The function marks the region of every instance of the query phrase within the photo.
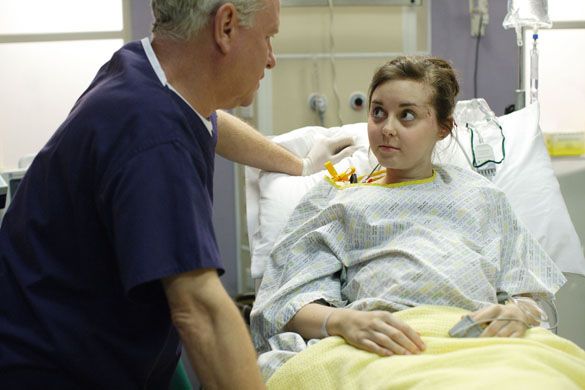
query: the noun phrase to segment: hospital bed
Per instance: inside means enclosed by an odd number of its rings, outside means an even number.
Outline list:
[[[539,106],[535,103],[521,110],[495,119],[503,131],[483,134],[483,141],[491,144],[497,155],[500,145],[505,147],[505,159],[496,167],[496,174],[490,179],[505,192],[518,216],[532,232],[547,252],[569,279],[556,296],[559,325],[555,332],[585,349],[585,312],[583,304],[585,297],[585,259],[579,237],[571,220],[539,128]],[[282,174],[261,172],[252,168],[246,168],[246,194],[247,222],[251,255],[251,272],[257,287],[275,241],[295,206],[306,192],[326,175],[325,171],[304,177],[295,177]],[[360,147],[355,153],[335,165],[337,172],[343,172],[352,165],[359,173],[368,173],[375,164],[372,155],[368,153],[367,123],[357,123],[334,128],[306,127],[275,137],[275,141],[301,156],[307,153],[311,145],[322,137],[352,135]],[[471,148],[468,130],[461,125],[477,114],[476,120],[480,120],[487,110],[491,112],[485,101],[476,99],[472,101],[459,102],[455,114],[458,127],[453,130],[458,142],[446,138],[437,146],[435,162],[452,164],[471,169],[469,163]]]

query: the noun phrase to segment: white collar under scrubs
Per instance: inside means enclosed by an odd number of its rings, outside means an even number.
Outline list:
[[[152,47],[150,38],[146,37],[141,40],[142,45],[144,49],[150,64],[161,82],[163,86],[167,86],[171,90],[177,94],[192,110],[199,116],[211,135],[213,135],[213,129],[212,122],[208,119],[201,115],[196,109],[192,107],[186,99],[168,82],[165,74],[156,56]]]

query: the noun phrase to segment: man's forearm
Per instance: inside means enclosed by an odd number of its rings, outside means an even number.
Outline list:
[[[173,320],[195,371],[205,389],[260,389],[264,387],[256,361],[256,354],[252,345],[247,329],[239,312],[215,275],[211,280],[192,280],[186,279],[177,281],[176,278],[165,281],[165,285]],[[186,283],[190,284],[196,281],[197,291],[195,296],[181,292],[184,288],[173,288],[172,283]],[[185,291],[194,291],[189,286]]]
[[[226,302],[225,308],[214,315],[200,320],[201,324],[197,326],[181,326],[180,335],[193,367],[205,389],[228,389],[232,388],[245,389],[258,389],[263,387],[262,381],[259,375],[256,360],[256,355],[240,315],[231,302]]]
[[[292,175],[301,175],[303,167],[301,159],[281,146],[276,144],[247,124],[239,119],[229,114],[222,111],[217,111],[218,117],[218,130],[219,134],[216,152],[221,156],[232,161],[264,170],[285,173]]]

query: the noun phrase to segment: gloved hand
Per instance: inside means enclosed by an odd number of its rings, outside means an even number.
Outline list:
[[[321,137],[316,138],[312,147],[305,158],[302,159],[303,166],[302,175],[305,176],[324,170],[324,163],[330,161],[334,164],[344,158],[353,154],[358,148],[353,137],[349,136],[344,136],[342,137],[329,138]]]

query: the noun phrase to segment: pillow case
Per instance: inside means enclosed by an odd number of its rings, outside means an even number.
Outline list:
[[[547,152],[542,134],[538,126],[539,109],[537,104],[532,104],[519,111],[497,118],[505,138],[505,157],[502,163],[496,166],[496,172],[492,181],[505,192],[519,219],[527,226],[563,272],[585,274],[585,261],[579,238],[571,221]],[[309,176],[291,176],[283,174],[257,171],[246,167],[248,224],[250,247],[252,258],[251,270],[253,278],[260,278],[273,246],[294,208],[307,191],[327,174],[325,170]],[[367,123],[357,123],[340,127],[326,128],[314,126],[301,128],[273,138],[277,142],[299,156],[307,155],[311,145],[322,137],[353,135],[359,148],[353,155],[342,160],[334,166],[339,173],[353,165],[359,175],[369,173],[376,163],[373,153],[368,155]],[[447,163],[471,169],[471,134],[464,124],[471,120],[478,122],[485,117],[487,104],[481,99],[476,99],[478,110],[462,112],[456,109],[455,115],[458,125],[453,132],[454,137],[448,137],[437,145],[433,159],[435,163]],[[491,145],[497,160],[501,158],[502,135],[496,126],[482,133],[483,141]],[[458,108],[468,107],[470,100],[457,103]]]
[[[326,170],[307,176],[291,176],[280,173],[260,171],[246,166],[246,197],[248,229],[251,257],[251,273],[253,278],[260,278],[264,270],[264,265],[280,232],[294,209],[306,192],[326,175]],[[338,172],[343,172],[351,166],[356,168],[356,172],[364,172],[370,170],[371,163],[375,164],[375,159],[368,160],[368,147],[367,129],[365,123],[357,123],[339,127],[327,128],[312,126],[302,128],[274,137],[274,141],[299,156],[305,156],[308,152],[312,143],[326,137],[353,136],[358,147],[352,155],[341,160],[334,166]]]
[[[507,141],[508,155],[502,164],[502,169],[496,174],[494,181],[506,194],[519,219],[525,224],[562,271],[585,275],[585,259],[581,243],[573,224],[561,193],[559,183],[555,175],[542,133],[539,127],[539,105],[535,103],[523,109],[499,118]]]

